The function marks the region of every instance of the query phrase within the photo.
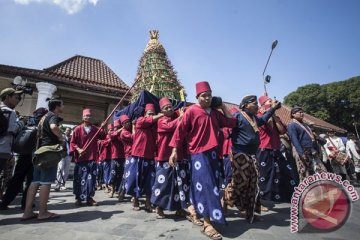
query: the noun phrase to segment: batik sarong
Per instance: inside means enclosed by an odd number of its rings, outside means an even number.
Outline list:
[[[115,192],[120,192],[121,185],[124,172],[124,164],[125,160],[123,159],[112,159],[111,162],[110,181],[111,185],[115,188]]]
[[[73,190],[76,199],[82,201],[87,201],[95,195],[96,179],[97,169],[97,165],[95,161],[81,161],[83,162],[76,163],[74,171]]]
[[[111,183],[111,160],[107,160],[103,161],[103,174],[104,182],[107,186],[108,185]]]
[[[220,200],[220,193],[219,189],[220,177],[220,173],[221,171],[217,154],[216,148],[200,153],[191,155],[191,177],[190,200],[199,216],[210,219],[210,220],[218,223],[225,224],[225,219],[222,208]]]
[[[129,168],[126,173],[126,185],[125,183],[126,194],[131,195],[138,198],[142,196],[142,195],[151,196],[153,183],[155,178],[155,161],[139,157],[131,157]]]
[[[275,150],[269,149],[258,149],[257,153],[256,158],[258,162],[259,173],[259,177],[260,199],[267,200],[279,202],[289,202],[293,193],[295,185],[296,184],[292,166],[286,160],[280,152]]]
[[[187,208],[189,201],[189,194],[190,190],[189,179],[189,170],[187,161],[182,161],[177,163],[175,167],[171,167],[168,162],[164,161],[157,161],[156,164],[156,175],[151,198],[151,203],[165,210],[174,211]]]
[[[97,185],[100,186],[103,184],[104,184],[103,169],[103,164],[102,162],[98,162],[97,165]]]
[[[224,157],[223,161],[224,167],[224,184],[223,188],[224,188],[231,182],[232,174],[231,160],[229,155],[225,157]]]
[[[261,213],[261,207],[259,194],[258,177],[258,171],[257,162],[255,156],[252,156],[241,153],[233,153],[232,166],[232,170],[233,170],[231,183],[226,187],[225,194],[225,199],[228,205],[232,207],[235,205],[240,211],[246,211],[246,217],[249,222],[253,222],[255,212]]]
[[[293,156],[295,159],[296,164],[299,177],[299,182],[303,181],[305,178],[315,173],[322,172],[326,172],[326,168],[322,162],[319,154],[315,152],[311,149],[305,149],[305,155],[307,158],[307,160],[302,160],[298,154],[294,146],[293,147]]]

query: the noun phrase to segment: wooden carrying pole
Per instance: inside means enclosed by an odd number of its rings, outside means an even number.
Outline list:
[[[101,126],[92,138],[91,140],[86,143],[83,149],[83,154],[85,153],[87,149],[94,140],[101,130],[104,125],[110,118],[116,110],[121,104],[125,98],[128,94],[133,88],[139,80],[137,79],[134,83],[127,91],[120,100],[117,104],[113,109],[112,111],[103,122],[101,125]]]

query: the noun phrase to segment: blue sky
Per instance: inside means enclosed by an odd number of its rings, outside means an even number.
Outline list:
[[[221,96],[225,101],[238,103],[245,94],[261,95],[263,91],[262,72],[271,49],[272,40],[278,39],[279,43],[272,56],[266,73],[272,76],[272,82],[267,85],[269,94],[281,100],[289,93],[296,90],[300,86],[311,83],[318,83],[322,84],[347,79],[360,74],[360,1],[352,0],[216,0],[0,0],[0,64],[39,69],[45,68],[78,54],[103,60],[129,87],[133,83],[140,58],[148,41],[150,29],[159,29],[161,42],[165,48],[181,82],[185,86],[189,101],[195,101],[195,82],[205,80],[209,81],[213,89],[213,95]]]

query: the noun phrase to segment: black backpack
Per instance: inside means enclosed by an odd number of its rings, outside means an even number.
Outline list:
[[[0,137],[6,136],[9,124],[9,121],[10,111],[4,110],[1,108],[0,109]]]

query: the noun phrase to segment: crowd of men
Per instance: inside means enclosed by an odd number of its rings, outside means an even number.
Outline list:
[[[0,206],[0,210],[5,210],[23,188],[23,181],[27,179],[21,204],[24,211],[22,221],[36,218],[41,220],[59,218],[58,214],[47,211],[51,183],[56,183],[55,191],[63,190],[68,177],[70,162],[75,161],[73,181],[74,202],[76,206],[99,206],[95,196],[96,190],[104,189],[112,197],[117,196],[121,202],[125,196],[132,196],[132,206],[134,211],[144,210],[148,212],[155,212],[158,219],[166,218],[164,211],[174,211],[177,216],[185,217],[196,225],[202,226],[201,231],[211,239],[222,239],[221,235],[213,226],[214,222],[226,224],[225,215],[228,206],[238,208],[241,217],[245,217],[250,224],[260,219],[260,212],[270,210],[263,204],[267,201],[289,202],[295,186],[305,178],[317,172],[330,171],[337,173],[344,179],[360,180],[360,160],[358,143],[354,135],[350,134],[346,144],[331,131],[322,135],[317,135],[304,121],[304,111],[299,107],[293,107],[290,114],[291,122],[286,126],[274,112],[281,107],[281,103],[273,100],[267,96],[257,98],[254,94],[243,97],[238,108],[227,108],[224,103],[212,97],[212,90],[208,82],[197,82],[196,87],[196,95],[197,103],[175,111],[170,100],[164,97],[159,100],[161,112],[157,113],[153,103],[146,104],[143,115],[134,120],[125,115],[106,126],[104,122],[99,128],[93,124],[91,109],[87,108],[82,111],[82,123],[73,129],[67,128],[63,134],[60,129],[61,115],[64,108],[63,101],[58,98],[48,99],[48,109],[40,108],[35,110],[33,126],[38,126],[37,133],[38,143],[30,153],[18,155],[13,176],[9,181]],[[27,118],[19,119],[14,109],[21,99],[22,92],[11,88],[1,90],[1,108],[8,121],[6,132],[0,136],[0,171],[6,170],[6,164],[12,156],[12,144],[14,137],[26,126]],[[58,165],[45,168],[32,164],[33,152],[40,147],[62,143],[67,151],[65,156]],[[34,212],[34,198],[39,189],[38,213]],[[139,199],[145,196],[145,205],[141,206]]]

